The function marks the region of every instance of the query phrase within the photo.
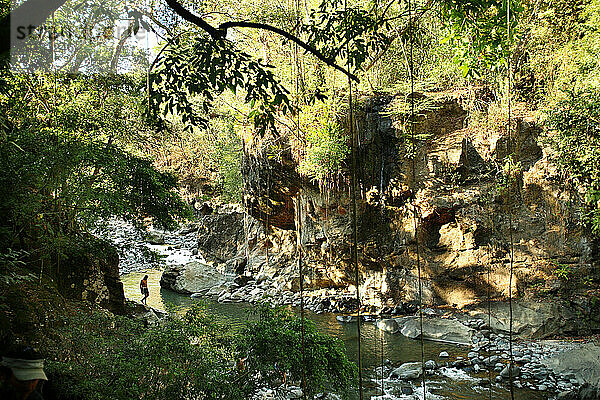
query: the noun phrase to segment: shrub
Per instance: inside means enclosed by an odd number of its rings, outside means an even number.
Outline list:
[[[545,125],[553,132],[547,139],[555,151],[555,159],[570,175],[575,185],[580,187],[585,193],[586,208],[584,212],[583,221],[591,229],[595,236],[600,237],[600,92],[591,90],[579,92],[568,92],[567,98],[557,103],[548,113]]]
[[[49,352],[52,360],[47,363],[47,370],[58,399],[101,399],[128,400],[133,398],[154,399],[218,399],[245,400],[260,387],[271,387],[278,376],[274,369],[274,363],[289,373],[289,380],[300,380],[302,363],[301,352],[300,320],[279,309],[259,308],[259,321],[249,323],[239,332],[233,332],[214,322],[199,303],[184,313],[174,310],[161,325],[146,327],[139,321],[117,316],[101,311],[79,310],[62,317],[52,335],[60,344]],[[338,388],[347,388],[355,373],[355,367],[346,358],[342,342],[318,332],[313,324],[306,321],[305,351],[308,393],[313,394],[329,383]],[[244,356],[248,357],[245,370],[238,369],[235,362]]]
[[[301,161],[298,168],[299,172],[317,181],[322,181],[332,174],[338,172],[343,162],[349,154],[349,149],[346,136],[342,134],[339,124],[335,122],[327,122],[321,126],[311,130],[307,133],[305,138],[307,142],[304,158]]]
[[[265,305],[257,309],[258,317],[257,321],[249,322],[242,332],[238,346],[241,354],[247,357],[250,369],[259,373],[251,377],[257,385],[272,386],[275,381],[281,378],[279,371],[286,371],[289,380],[300,381],[305,374],[307,394],[311,396],[327,388],[331,388],[343,391],[349,389],[356,375],[356,366],[347,359],[342,342],[338,339],[319,333],[311,320],[304,320],[304,344],[302,340],[302,331],[301,320],[293,316],[283,308],[272,308]]]

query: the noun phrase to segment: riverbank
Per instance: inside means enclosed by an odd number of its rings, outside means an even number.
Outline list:
[[[436,367],[424,372],[432,376],[438,375],[450,368],[460,375],[467,375],[478,391],[489,389],[508,391],[510,346],[506,331],[508,314],[508,308],[495,307],[491,315],[487,315],[485,306],[468,310],[428,307],[423,309],[427,321],[453,321],[463,327],[466,334],[460,341],[444,339],[448,342],[461,343],[464,347],[450,346],[447,357],[439,355],[444,351],[429,353],[428,365]],[[159,281],[164,274],[160,271],[150,272],[153,276],[150,283],[151,295],[160,292],[166,302],[186,307],[199,299],[204,299],[214,306],[218,305],[222,314],[226,308],[239,308],[251,313],[253,303],[266,302],[276,305],[299,307],[302,300],[297,286],[281,277],[261,275],[255,276],[237,276],[229,271],[222,270],[212,281],[201,283],[206,287],[179,295],[161,288]],[[526,340],[520,339],[513,341],[513,383],[515,390],[527,390],[530,399],[533,392],[544,398],[572,396],[590,382],[583,377],[552,365],[548,360],[559,360],[578,348],[579,344],[566,341]],[[197,250],[194,227],[190,226],[174,233],[154,232],[149,235],[140,234],[131,241],[130,232],[122,236],[124,247],[131,249],[140,244],[162,256],[161,269],[176,276],[171,279],[173,283],[180,277],[191,277],[204,274],[193,268],[205,269],[210,266]],[[336,325],[347,325],[350,332],[355,320],[351,315],[356,309],[356,295],[354,286],[341,289],[329,288],[305,290],[303,294],[304,307],[315,319],[321,315],[334,319]],[[392,326],[403,319],[411,319],[419,306],[413,302],[384,307],[362,306],[361,313],[376,324],[365,324],[375,331],[386,332],[386,335],[404,337],[409,330],[404,326]],[[515,302],[515,332],[525,335],[545,329],[535,325],[532,315],[539,315],[542,324],[550,324],[543,316],[550,311]],[[412,359],[395,360],[383,369],[384,378],[394,387],[404,384],[391,377],[392,371],[400,367],[403,362],[416,362],[419,358],[417,354]],[[125,261],[121,272],[146,271],[157,264],[152,262],[140,263]],[[124,284],[134,294],[136,301],[138,277]],[[414,340],[419,336],[413,331],[406,336],[409,340],[401,346],[415,346]],[[436,339],[432,333],[426,333],[426,339]],[[444,331],[447,327],[443,323],[438,332]],[[418,387],[412,381],[413,393]],[[164,308],[167,304],[160,304],[158,308]]]
[[[431,386],[431,396],[437,393],[444,399],[453,399],[449,392],[456,390],[463,394],[466,399],[479,399],[490,390],[501,398],[508,394],[509,387],[506,375],[501,373],[506,366],[508,352],[506,335],[491,333],[486,337],[486,326],[477,318],[463,319],[455,318],[457,322],[474,331],[472,341],[468,346],[425,340],[426,362],[436,367],[425,371]],[[376,398],[381,384],[381,359],[383,353],[384,365],[383,372],[385,391],[391,395],[395,392],[394,398],[409,399],[420,391],[420,380],[409,380],[391,376],[393,371],[405,363],[420,361],[419,340],[410,338],[399,332],[393,333],[380,328],[382,322],[390,319],[382,319],[362,324],[363,366],[368,377],[372,398]],[[516,365],[520,366],[520,372],[514,379],[514,387],[518,394],[516,398],[526,400],[553,398],[563,392],[576,393],[580,384],[571,381],[572,377],[563,371],[557,374],[545,364],[549,359],[579,347],[577,343],[539,340],[535,341],[515,341],[513,351]],[[168,303],[185,308],[199,301],[205,304],[208,312],[214,320],[234,330],[248,318],[252,318],[253,305],[245,301],[220,303],[212,299],[179,294],[160,288],[159,282],[162,271],[148,271],[151,291],[149,304],[159,308]],[[306,316],[315,322],[322,331],[343,340],[347,347],[348,355],[351,359],[357,359],[356,326],[354,322],[340,322],[340,314],[324,312],[317,314],[307,310]],[[138,278],[143,272],[123,277],[126,294],[136,299]],[[443,321],[452,321],[454,317],[447,311],[427,309],[426,314],[431,318]],[[402,387],[408,392],[410,386],[413,395],[402,397]]]

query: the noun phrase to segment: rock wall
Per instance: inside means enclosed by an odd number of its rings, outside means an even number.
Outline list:
[[[119,271],[119,257],[115,249],[108,243],[89,236],[80,246],[67,250],[61,260],[55,262],[57,271],[47,271],[55,277],[56,283],[61,294],[72,299],[89,301],[118,314],[124,313],[125,308],[125,297]]]
[[[523,115],[514,117],[509,136],[505,125],[468,126],[460,95],[427,94],[433,106],[421,113],[415,129],[418,134],[415,162],[408,156],[412,143],[406,128],[407,115],[397,111],[407,99],[401,96],[359,99],[356,111],[359,143],[357,221],[361,297],[365,303],[380,307],[418,301],[420,268],[423,300],[426,304],[464,307],[487,299],[498,300],[507,298],[510,290],[515,297],[528,298],[569,293],[574,308],[590,313],[588,286],[581,282],[596,280],[597,244],[576,224],[582,195],[566,185],[563,174],[551,161],[549,151],[540,143],[541,130],[532,118]],[[301,231],[302,262],[306,289],[352,288],[355,283],[351,259],[352,239],[352,210],[348,186],[350,171],[347,167],[333,185],[323,188],[298,174],[291,151],[276,159],[269,153],[273,138],[265,137],[246,144],[243,171],[245,179],[244,203],[250,215],[246,216],[241,212],[209,216],[216,224],[207,224],[212,233],[219,231],[233,243],[210,243],[216,239],[200,239],[200,251],[209,256],[211,252],[231,272],[265,276],[293,290],[299,288],[298,257],[296,231]],[[509,177],[502,167],[508,154],[513,154],[514,165]]]

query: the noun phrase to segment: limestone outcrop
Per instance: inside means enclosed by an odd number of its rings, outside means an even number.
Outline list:
[[[581,282],[596,279],[598,260],[597,243],[572,222],[578,218],[582,197],[566,185],[549,152],[540,139],[541,129],[528,115],[516,115],[510,137],[501,124],[490,130],[467,125],[463,94],[458,91],[449,94],[434,93],[418,95],[419,99],[434,105],[420,113],[416,130],[419,135],[414,163],[410,155],[411,141],[407,138],[405,95],[359,98],[355,112],[359,146],[357,175],[358,183],[357,220],[361,302],[374,307],[393,307],[402,303],[452,306],[462,308],[487,300],[498,301],[509,298],[530,298],[540,295],[573,298],[565,309],[590,315],[589,330],[600,324]],[[215,210],[201,218],[198,248],[206,260],[224,271],[272,281],[278,289],[299,290],[298,241],[301,245],[304,288],[308,290],[351,289],[355,287],[354,268],[352,264],[352,206],[349,195],[349,162],[334,182],[323,186],[297,173],[298,158],[284,137],[267,137],[254,137],[246,144],[243,162],[245,210]],[[545,337],[568,327],[546,320],[546,333],[531,324],[518,328],[523,336]],[[508,179],[502,164],[509,153],[514,154],[515,162]],[[273,140],[282,149],[277,158],[272,155]],[[497,330],[503,331],[504,317],[496,317]],[[339,124],[347,127],[348,120],[342,117]]]

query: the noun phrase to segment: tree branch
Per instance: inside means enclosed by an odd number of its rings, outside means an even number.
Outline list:
[[[347,37],[345,41],[342,43],[331,57],[334,58],[338,56],[347,46],[351,40],[355,39],[355,38],[362,33],[359,32],[352,36]],[[372,28],[381,23],[387,21],[383,18],[391,6],[395,3],[395,0],[391,0],[388,4],[384,9],[379,20],[375,20],[373,24],[369,27]]]
[[[241,21],[239,22],[227,22],[220,25],[219,28],[225,31],[229,28],[236,27],[245,27],[270,31],[275,33],[295,43],[302,48],[314,55],[320,60],[326,64],[340,71],[355,81],[359,83],[359,78],[344,68],[338,65],[330,58],[326,57],[316,49],[295,36],[279,28],[267,24]]]
[[[221,31],[209,24],[202,18],[192,13],[181,5],[177,0],[165,0],[166,4],[177,14],[186,20],[206,31],[212,38],[216,40],[225,38],[226,31]]]
[[[117,68],[118,59],[127,39],[130,37],[133,32],[134,25],[132,21],[128,27],[123,33],[113,53],[110,64],[110,71],[114,73],[116,72]]]
[[[391,47],[394,40],[401,36],[409,29],[410,25],[407,25],[390,40],[384,49],[375,56],[369,65],[365,68],[365,72],[369,71],[379,60]],[[434,0],[429,0],[418,15],[417,15],[413,21],[413,24],[421,18],[430,8]]]
[[[281,29],[267,24],[242,21],[236,21],[221,23],[217,29],[205,21],[205,20],[186,9],[176,0],[165,0],[168,6],[181,17],[204,30],[215,40],[226,38],[227,29],[237,27],[242,27],[266,30],[277,34],[295,43],[302,48],[315,56],[324,63],[340,71],[358,83],[360,79],[354,74],[342,67],[336,64],[332,59],[327,57],[320,52],[297,37]]]

